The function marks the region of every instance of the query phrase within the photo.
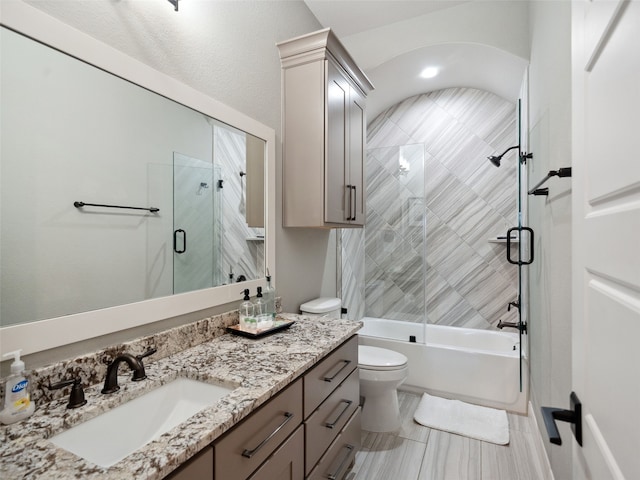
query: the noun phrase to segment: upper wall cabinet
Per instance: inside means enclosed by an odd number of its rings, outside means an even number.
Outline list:
[[[329,228],[360,227],[364,225],[365,199],[363,165],[364,161],[366,126],[365,97],[374,87],[330,29],[325,29],[278,44],[282,64],[283,132],[283,227],[322,227]]]

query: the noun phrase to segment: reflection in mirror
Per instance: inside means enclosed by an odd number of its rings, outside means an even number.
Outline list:
[[[264,178],[265,142],[196,111],[4,28],[1,32],[2,58],[0,245],[0,326],[5,326],[85,312],[234,282],[241,276],[249,280],[263,277],[265,268],[264,235]],[[74,202],[159,209],[154,211],[94,206],[74,207]]]

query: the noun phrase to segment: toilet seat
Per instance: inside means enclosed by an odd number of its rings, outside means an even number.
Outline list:
[[[377,347],[360,345],[358,348],[358,364],[360,369],[382,371],[404,369],[407,365],[407,357],[401,353],[386,349]]]

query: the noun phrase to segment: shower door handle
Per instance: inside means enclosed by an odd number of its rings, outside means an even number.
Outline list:
[[[173,236],[173,249],[175,253],[180,254],[185,253],[186,249],[186,242],[187,244],[186,234],[185,230],[182,229],[178,229],[174,231]],[[182,233],[182,249],[179,250],[177,247],[178,235]]]
[[[508,262],[515,265],[529,265],[533,263],[534,257],[534,232],[531,228],[527,227],[516,227],[508,229],[506,241],[507,241],[507,251],[506,253]],[[511,260],[511,231],[518,231],[518,240],[522,239],[520,233],[523,229],[530,233],[529,237],[530,257],[527,261],[524,261],[519,258],[516,260]]]

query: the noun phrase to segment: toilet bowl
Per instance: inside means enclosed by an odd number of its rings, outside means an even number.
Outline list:
[[[406,379],[408,375],[407,357],[391,350],[376,347],[360,345],[358,349],[358,355],[360,382],[360,393],[364,400],[362,415],[362,429],[373,432],[388,432],[396,430],[400,427],[401,423],[398,401],[397,389]]]

